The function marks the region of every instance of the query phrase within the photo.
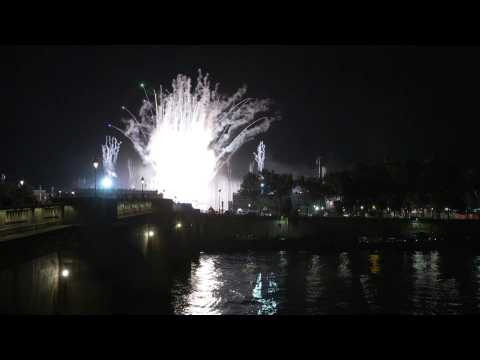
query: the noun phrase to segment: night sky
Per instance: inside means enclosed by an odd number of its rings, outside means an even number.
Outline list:
[[[269,164],[277,170],[311,171],[317,154],[328,156],[332,167],[340,167],[359,161],[380,161],[384,159],[427,159],[437,155],[469,164],[477,160],[479,131],[474,128],[480,117],[478,102],[480,95],[480,47],[386,46],[220,46],[0,46],[2,84],[0,91],[2,101],[0,151],[0,172],[6,173],[9,180],[23,178],[33,184],[69,186],[80,177],[91,176],[91,159],[102,154],[100,147],[107,135],[123,136],[106,127],[108,123],[121,124],[122,104],[137,112],[143,96],[138,84],[143,81],[151,88],[170,87],[171,81],[179,72],[195,77],[199,68],[210,74],[212,82],[220,82],[220,91],[229,95],[245,83],[248,87],[247,96],[271,98],[274,111],[280,111],[282,120],[274,124],[268,133],[245,145],[233,158],[234,173],[239,176],[247,171],[249,158],[261,138],[266,142]],[[123,163],[134,151],[126,138],[123,143],[119,161]]]

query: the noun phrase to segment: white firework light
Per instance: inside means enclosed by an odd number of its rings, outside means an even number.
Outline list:
[[[118,154],[120,149],[121,142],[116,139],[115,137],[107,136],[105,145],[102,145],[103,166],[105,170],[106,174],[108,178],[116,178],[117,176],[115,170],[116,163],[118,158]]]
[[[196,85],[193,89],[191,78],[179,74],[172,82],[172,92],[167,92],[161,88],[158,93],[154,91],[151,100],[145,90],[145,99],[137,117],[124,107],[132,118],[125,120],[126,129],[119,129],[133,144],[145,164],[153,169],[154,177],[152,187],[165,190],[165,196],[181,202],[189,202],[200,208],[209,207],[209,185],[214,177],[235,152],[247,141],[268,130],[275,117],[258,115],[267,111],[270,104],[269,100],[261,100],[243,97],[246,92],[246,87],[241,87],[231,98],[218,94],[218,84],[212,89],[207,75],[203,76],[200,70]]]
[[[263,142],[264,141],[261,141],[258,146],[257,149],[257,153],[253,152],[254,158],[257,164],[257,168],[260,174],[261,174],[264,168],[265,154],[265,146]]]
[[[129,184],[130,188],[134,188],[135,187],[136,179],[135,168],[132,160],[130,159],[128,159],[127,163],[129,178]]]

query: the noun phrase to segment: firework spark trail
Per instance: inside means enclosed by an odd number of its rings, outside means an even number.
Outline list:
[[[265,154],[265,146],[263,142],[264,141],[261,141],[258,146],[257,149],[257,153],[254,152],[253,154],[256,162],[257,162],[257,168],[260,174],[261,174],[264,168]]]
[[[103,146],[102,144],[103,165],[104,168],[108,177],[113,178],[117,177],[115,170],[116,163],[118,158],[118,154],[120,149],[121,142],[114,137],[106,136],[106,142]]]
[[[128,158],[127,162],[129,177],[129,182],[130,188],[134,188],[135,186],[136,179],[135,176],[135,168],[132,160]]]
[[[192,86],[191,78],[180,74],[172,81],[172,89],[170,93],[160,88],[159,92],[154,92],[153,100],[145,99],[137,117],[124,107],[122,108],[129,113],[130,118],[124,121],[125,129],[116,128],[130,140],[145,164],[152,167],[155,173],[154,186],[158,189],[165,189],[168,197],[176,196],[179,200],[205,205],[208,200],[208,185],[218,172],[241,146],[259,134],[268,130],[275,117],[264,116],[256,119],[257,114],[266,112],[270,105],[270,101],[248,98],[242,99],[246,92],[246,87],[242,87],[229,98],[218,94],[218,84],[211,88],[207,73],[204,77],[199,70],[196,86]]]

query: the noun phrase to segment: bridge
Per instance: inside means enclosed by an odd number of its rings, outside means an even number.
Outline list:
[[[0,242],[52,232],[71,227],[79,227],[83,229],[100,230],[107,234],[111,234],[113,228],[127,230],[137,224],[149,224],[165,230],[165,239],[175,244],[182,243],[197,250],[277,248],[293,248],[310,249],[320,247],[330,247],[355,248],[359,243],[359,239],[366,237],[373,247],[417,235],[446,240],[436,241],[434,245],[480,247],[480,222],[475,220],[427,220],[367,218],[281,217],[282,218],[255,216],[213,215],[201,214],[187,207],[175,206],[173,201],[154,194],[131,191],[100,193],[95,196],[91,190],[84,195],[80,193],[73,196],[62,197],[57,203],[42,207],[0,210]]]
[[[61,230],[69,227],[102,224],[112,224],[118,221],[150,214],[154,212],[171,211],[173,207],[173,202],[158,195],[154,191],[143,192],[130,190],[112,191],[100,191],[96,194],[90,190],[76,192],[74,196],[64,196],[58,199],[52,204],[34,207],[5,209],[0,209],[0,242]]]

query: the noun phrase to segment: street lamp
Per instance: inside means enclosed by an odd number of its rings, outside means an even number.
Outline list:
[[[24,183],[24,180],[20,180],[19,183],[20,187],[23,187]]]
[[[219,196],[218,197],[218,209],[219,209],[218,211],[220,215],[220,201],[221,189],[218,189]]]
[[[142,199],[144,196],[144,185],[145,181],[143,175],[141,179],[142,195]]]
[[[69,277],[70,273],[68,269],[63,269],[61,273],[62,277],[67,278]]]
[[[95,177],[95,198],[97,195],[97,171],[99,164],[99,163],[96,159],[93,163],[93,166],[95,170],[94,169]]]

